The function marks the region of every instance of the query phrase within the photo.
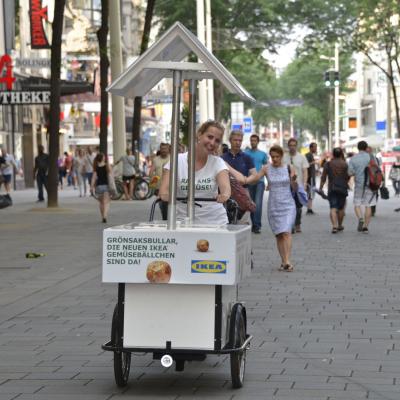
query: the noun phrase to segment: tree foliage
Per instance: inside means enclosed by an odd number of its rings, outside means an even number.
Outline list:
[[[386,75],[392,90],[395,106],[397,127],[400,127],[400,114],[395,75],[400,74],[400,2],[397,0],[358,0],[357,4],[359,17],[357,21],[357,27],[352,37],[352,43],[355,50],[363,53],[371,63],[377,67]]]

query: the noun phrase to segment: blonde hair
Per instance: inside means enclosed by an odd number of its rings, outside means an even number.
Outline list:
[[[222,135],[224,134],[225,129],[222,124],[216,121],[212,120],[209,120],[205,122],[198,128],[197,132],[197,136],[203,135],[210,127],[213,127],[221,131]]]

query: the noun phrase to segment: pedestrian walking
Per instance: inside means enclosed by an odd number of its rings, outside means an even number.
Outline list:
[[[64,152],[64,160],[63,162],[65,170],[65,174],[67,178],[67,186],[72,186],[73,184],[73,157],[66,152]]]
[[[11,183],[13,176],[13,174],[17,172],[18,168],[17,169],[17,164],[13,155],[9,154],[6,148],[2,148],[2,157],[3,157],[5,161],[5,165],[1,170],[3,183],[7,194],[10,194],[11,190]]]
[[[296,218],[296,203],[292,196],[291,183],[296,181],[296,169],[291,165],[286,165],[283,160],[284,154],[283,149],[276,145],[271,147],[269,154],[270,154],[271,163],[263,167],[261,172],[267,177],[269,194],[268,199],[267,214],[270,227],[276,238],[277,246],[281,259],[281,265],[279,270],[284,271],[291,272],[294,268],[291,261],[292,239],[292,228]]]
[[[248,185],[256,182],[260,179],[257,174],[252,158],[247,154],[241,150],[243,139],[243,132],[239,130],[233,130],[230,134],[229,141],[231,146],[229,150],[221,155],[221,158],[231,167],[235,170],[241,173],[245,178],[245,182],[244,186],[248,191]],[[249,223],[249,216],[250,214],[245,211],[247,210],[239,210],[238,220],[243,224]]]
[[[100,152],[96,156],[94,160],[93,169],[93,173],[91,185],[91,193],[95,192],[97,196],[99,203],[99,207],[102,220],[103,223],[106,223],[109,211],[110,204],[109,181],[112,177],[112,170],[104,154]]]
[[[316,186],[316,182],[317,162],[315,159],[315,155],[317,154],[317,150],[318,148],[317,143],[313,142],[309,146],[309,152],[305,156],[309,164],[308,172],[307,177],[307,187],[305,188],[308,196],[307,210],[306,214],[311,215],[315,214],[312,208],[314,195],[314,190]]]
[[[265,189],[264,176],[256,182],[248,187],[250,195],[252,199],[256,205],[256,211],[251,213],[252,229],[253,233],[257,234],[261,232],[261,227],[263,199]],[[256,171],[259,172],[262,168],[262,167],[268,163],[268,155],[263,151],[258,149],[258,145],[260,140],[258,135],[254,134],[250,136],[250,144],[251,148],[246,150],[245,153],[250,156],[253,161]]]
[[[371,161],[371,157],[367,152],[368,143],[364,141],[359,141],[357,147],[358,147],[359,153],[350,158],[348,172],[350,176],[354,176],[354,198],[353,200],[355,213],[358,219],[357,231],[367,233],[369,232],[369,226],[371,218],[371,206],[376,205],[377,198],[376,194],[368,187],[368,183],[366,179],[366,169]]]
[[[170,145],[167,143],[160,143],[159,154],[154,158],[149,172],[149,176],[153,178],[157,176],[157,182],[155,186],[155,194],[158,196],[161,183],[161,178],[163,174],[163,169],[165,165],[169,162],[170,158]],[[168,220],[168,201],[161,200],[159,205],[163,220]]]
[[[89,147],[87,148],[87,152],[85,155],[85,163],[86,177],[89,187],[91,184],[93,173],[93,165],[96,154],[92,151],[91,147]]]
[[[86,177],[86,158],[83,150],[79,148],[73,161],[73,169],[75,173],[79,190],[79,197],[81,197],[86,196],[87,192]]]
[[[33,172],[33,176],[34,180],[36,179],[37,186],[38,190],[38,202],[44,202],[44,193],[43,188],[45,188],[47,193],[47,183],[49,164],[49,155],[44,152],[44,146],[39,144],[38,149],[38,154],[35,158],[34,168]]]
[[[309,163],[308,162],[304,155],[300,154],[297,150],[298,141],[294,138],[290,138],[288,142],[289,153],[284,155],[282,162],[293,167],[295,171],[298,185],[303,185],[305,190],[307,188]],[[303,206],[299,198],[297,193],[295,193],[294,198],[296,205],[296,217],[294,226],[291,233],[301,233],[301,226],[302,208]]]
[[[392,166],[389,175],[389,179],[391,179],[393,187],[395,194],[396,198],[400,196],[400,157],[396,157],[398,158]]]
[[[223,160],[214,154],[219,147],[222,141],[224,129],[220,123],[210,120],[201,125],[197,132],[197,141],[195,151],[195,198],[204,198],[215,199],[216,201],[203,202],[198,201],[202,206],[196,209],[195,218],[195,222],[199,224],[227,224],[228,220],[226,211],[223,205],[230,197],[231,191],[229,179],[228,168]],[[187,197],[188,193],[188,152],[178,154],[177,185],[177,197]],[[164,168],[159,194],[162,200],[167,201],[169,196],[169,172],[170,166],[168,162]],[[182,218],[187,216],[187,205],[183,204],[177,204],[176,210],[178,216]]]
[[[135,158],[132,154],[132,150],[128,148],[126,150],[126,154],[119,159],[114,165],[118,165],[122,161],[122,176],[124,192],[124,200],[132,200],[133,196],[134,182],[136,169],[135,166]]]
[[[327,179],[328,179],[328,198],[330,209],[330,218],[332,226],[332,233],[334,234],[344,230],[343,222],[345,214],[346,199],[348,195],[348,183],[349,179],[348,170],[348,166],[345,160],[343,150],[340,148],[333,148],[333,159],[325,164],[321,178],[320,185],[320,191],[322,191]]]
[[[369,145],[367,148],[367,152],[370,156],[370,159],[373,159],[377,166],[381,167],[381,162],[379,158],[373,154],[373,150]],[[374,217],[376,213],[376,210],[377,204],[371,206],[371,216]],[[378,200],[378,196],[377,194],[377,198]]]

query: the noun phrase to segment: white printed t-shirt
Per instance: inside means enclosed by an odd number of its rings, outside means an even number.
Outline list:
[[[220,157],[209,155],[206,163],[204,167],[195,172],[195,198],[208,198],[215,199],[218,195],[218,186],[216,176],[222,171],[228,169],[225,163]],[[203,207],[195,206],[195,222],[202,224],[227,224],[228,220],[225,208],[221,203],[213,202],[197,202]],[[178,166],[177,197],[187,197],[188,193],[188,153],[178,154]],[[177,202],[177,214],[178,218],[183,218],[187,216],[187,205]],[[168,162],[164,167],[164,169],[170,170],[170,163]]]

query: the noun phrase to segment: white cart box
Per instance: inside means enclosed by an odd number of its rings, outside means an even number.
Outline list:
[[[103,235],[103,282],[136,283],[149,283],[235,285],[250,271],[251,257],[251,239],[250,226],[244,225],[205,226],[205,225],[178,226],[176,230],[167,230],[165,224],[159,223],[125,225],[105,229]]]

